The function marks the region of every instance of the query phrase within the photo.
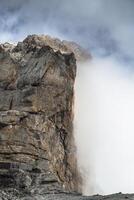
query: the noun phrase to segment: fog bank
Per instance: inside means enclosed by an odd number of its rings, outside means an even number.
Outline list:
[[[75,139],[76,139],[79,168],[81,172],[83,180],[83,193],[88,195],[95,194],[107,194],[119,192],[128,193],[133,193],[134,189],[134,123],[134,73],[127,65],[127,69],[112,58],[106,59],[105,60],[101,59],[92,61],[91,63],[79,64],[78,69],[75,87],[75,118],[74,122],[75,128]]]

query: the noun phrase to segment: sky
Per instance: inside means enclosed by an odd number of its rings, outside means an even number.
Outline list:
[[[0,0],[0,22],[1,26],[0,31],[0,42],[10,41],[11,42],[16,42],[25,38],[29,34],[46,34],[63,39],[71,40],[75,41],[90,51],[94,54],[100,56],[109,56],[113,55],[119,58],[122,57],[126,61],[133,61],[134,43],[133,34],[134,36],[134,25],[133,21],[134,17],[134,0],[66,0],[7,0]]]

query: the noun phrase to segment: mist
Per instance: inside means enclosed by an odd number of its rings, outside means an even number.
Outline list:
[[[133,69],[118,62],[114,58],[110,57],[111,58],[99,59],[95,59],[90,62],[78,65],[78,69],[75,86],[75,118],[74,122],[75,132],[75,137],[77,148],[78,165],[83,181],[83,195],[102,194],[109,194],[118,192],[129,193],[133,193],[134,187],[134,121],[134,73]]]

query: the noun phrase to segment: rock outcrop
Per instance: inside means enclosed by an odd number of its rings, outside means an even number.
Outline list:
[[[48,35],[29,35],[23,42],[24,45],[28,43],[32,43],[32,44],[40,47],[44,45],[50,46],[55,51],[60,51],[62,53],[72,53],[72,51],[75,55],[76,60],[79,62],[83,62],[84,61],[92,58],[91,55],[92,54],[89,54],[87,50],[83,49],[81,46],[74,42],[70,42],[65,40],[61,41],[61,40],[57,38],[53,38]],[[22,45],[21,41],[17,46],[22,46]]]
[[[77,161],[75,156],[76,150],[73,135],[73,110],[74,88],[74,84],[76,73],[76,57],[79,62],[91,58],[83,49],[74,43],[53,39],[48,36],[38,36],[34,35],[27,37],[24,41],[14,45],[7,43],[0,45],[0,200],[64,200],[68,199],[73,200],[98,200],[102,199],[109,200],[117,200],[134,199],[134,195],[128,195],[118,194],[107,196],[101,196],[84,197],[77,193],[81,191],[81,179],[77,169]]]
[[[0,187],[4,188],[5,186],[10,188],[14,186],[29,191],[36,187],[36,191],[43,185],[42,189],[44,193],[51,193],[65,190],[70,191],[79,191],[79,178],[77,170],[77,164],[75,156],[76,151],[73,138],[73,108],[74,86],[74,82],[76,74],[76,62],[74,53],[68,51],[61,54],[61,48],[54,49],[55,41],[50,46],[50,40],[46,43],[42,41],[43,37],[35,36],[28,36],[23,42],[19,42],[16,46],[6,43],[0,45]]]

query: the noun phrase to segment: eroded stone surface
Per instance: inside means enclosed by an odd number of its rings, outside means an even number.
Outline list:
[[[73,110],[74,83],[76,72],[76,62],[74,54],[69,51],[68,47],[64,47],[65,54],[61,53],[62,43],[60,48],[53,45],[61,44],[57,41],[48,40],[47,45],[46,43],[45,37],[33,36],[29,36],[23,41],[14,46],[7,43],[0,46],[0,187],[9,187],[21,188],[30,191],[43,185],[42,189],[44,193],[51,193],[64,190],[71,191],[79,191],[80,189],[79,178],[77,170],[77,164],[75,156],[75,151],[76,151],[73,139]]]

